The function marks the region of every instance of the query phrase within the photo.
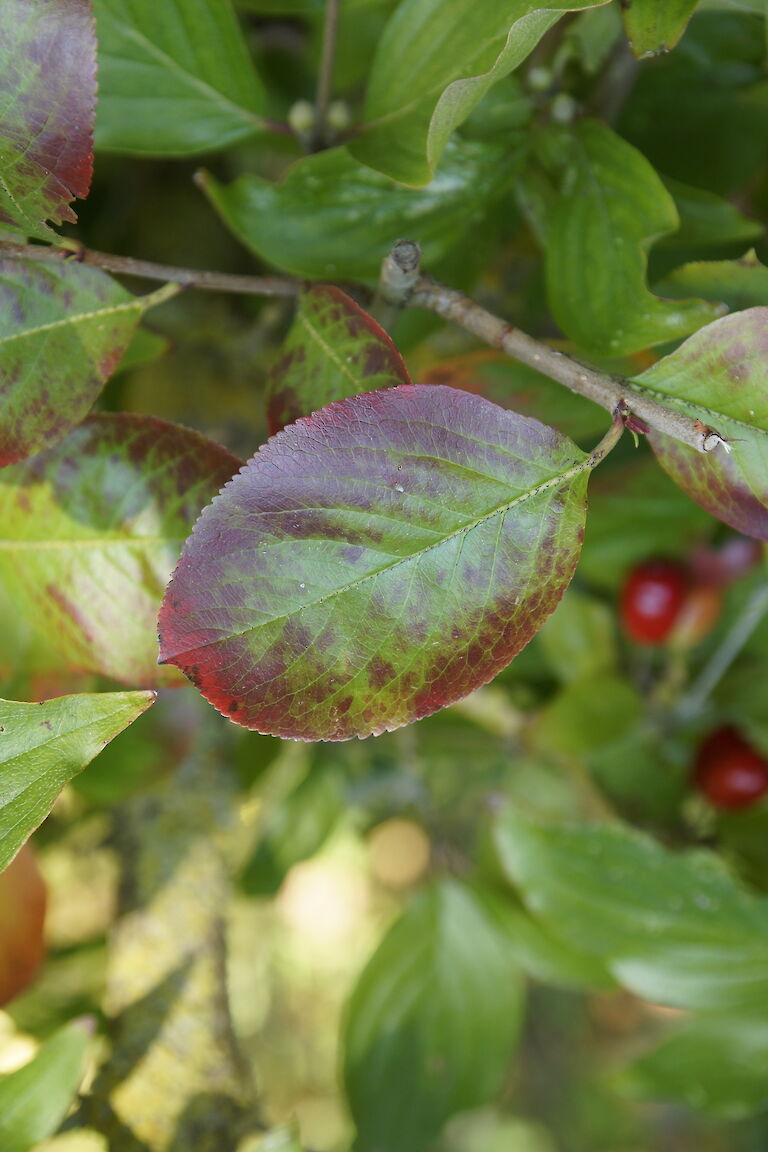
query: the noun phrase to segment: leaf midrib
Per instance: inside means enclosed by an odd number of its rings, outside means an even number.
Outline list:
[[[247,108],[237,103],[208,83],[188,72],[183,66],[136,29],[126,24],[110,13],[109,17],[115,26],[127,39],[132,40],[142,48],[150,58],[154,58],[170,72],[177,75],[187,87],[195,89],[208,98],[212,103],[229,109],[237,115],[238,119],[247,121],[255,128],[262,127],[263,119]]]
[[[61,328],[75,327],[84,322],[104,318],[125,311],[134,311],[143,312],[146,306],[139,297],[130,301],[59,319],[47,323],[25,328],[5,336],[0,337],[0,347],[19,340],[33,338],[47,332]]]

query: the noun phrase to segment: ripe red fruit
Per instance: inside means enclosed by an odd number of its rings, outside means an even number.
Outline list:
[[[652,646],[663,644],[670,635],[680,614],[688,592],[688,576],[685,568],[674,560],[654,559],[636,565],[630,573],[621,594],[621,621],[629,637],[637,643]]]
[[[707,737],[698,750],[694,766],[694,778],[696,787],[715,807],[731,810],[747,807],[768,792],[768,761],[749,745],[733,726],[724,726],[714,731]]]

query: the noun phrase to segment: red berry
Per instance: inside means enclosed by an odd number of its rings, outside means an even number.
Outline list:
[[[680,564],[671,560],[655,559],[638,564],[630,573],[621,594],[621,618],[623,626],[630,638],[638,643],[651,646],[663,644],[669,636],[681,612],[688,590],[688,580],[685,568]]]
[[[733,726],[724,726],[712,732],[699,748],[694,765],[694,776],[696,787],[715,807],[730,810],[748,807],[768,792],[768,761],[749,745]]]

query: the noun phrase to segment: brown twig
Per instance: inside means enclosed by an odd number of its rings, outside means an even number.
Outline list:
[[[611,377],[533,338],[488,311],[466,295],[419,274],[418,245],[406,240],[396,242],[384,262],[376,296],[394,316],[398,308],[408,305],[425,308],[454,323],[505,354],[533,368],[613,413],[623,402],[629,406],[625,426],[634,431],[654,429],[702,452],[731,451],[731,444],[716,429],[660,403],[635,382]],[[292,277],[253,277],[171,266],[98,252],[70,242],[52,246],[0,242],[0,258],[59,261],[74,260],[125,276],[164,281],[198,289],[281,297],[296,296],[307,283]],[[348,285],[363,297],[370,296],[367,287]]]
[[[641,390],[637,384],[606,375],[535,339],[489,312],[461,292],[444,286],[426,277],[421,277],[416,283],[408,301],[410,305],[425,308],[451,321],[512,358],[537,370],[611,412],[624,400],[630,408],[628,427],[641,431],[643,425],[672,437],[698,451],[709,452],[717,449],[730,451],[730,444],[717,430],[659,403]]]
[[[12,259],[62,262],[71,260],[121,275],[151,280],[170,282],[202,290],[212,290],[235,293],[285,297],[297,295],[304,285],[302,281],[288,277],[257,277],[178,267],[99,252],[76,244],[51,246],[2,242],[0,246],[0,257]]]

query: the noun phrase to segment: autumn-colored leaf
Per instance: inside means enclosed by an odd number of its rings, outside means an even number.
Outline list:
[[[75,221],[70,201],[87,196],[92,172],[92,142],[96,95],[96,42],[90,0],[4,0],[0,8],[0,221],[13,225],[27,235],[50,240],[53,235],[45,222]]]
[[[715,429],[730,441],[730,453],[721,446],[706,454],[698,452],[654,430],[648,436],[661,465],[688,495],[713,515],[744,534],[768,541],[768,407],[765,399],[768,392],[768,307],[757,307],[719,319],[694,335],[676,350],[634,380],[634,384],[658,397],[662,402]]]
[[[295,320],[284,346],[283,354],[271,371],[267,387],[267,412],[270,429],[273,433],[335,400],[362,392],[411,382],[400,354],[385,331],[367,313],[339,288],[327,284],[309,288],[302,294]]]
[[[0,467],[20,460],[58,441],[87,414],[107,378],[118,365],[145,310],[178,291],[176,284],[167,286],[145,296],[135,297],[99,269],[73,263],[63,266],[40,262],[0,259]]]
[[[203,513],[185,547],[160,614],[161,658],[180,667],[219,710],[251,729],[299,739],[338,739],[382,733],[434,712],[491,679],[527,643],[558,602],[573,573],[581,546],[588,470],[595,461],[551,428],[451,388],[416,385],[387,389],[342,400],[285,429],[267,443]]]
[[[226,450],[197,433],[150,417],[123,414],[91,416],[56,446],[0,472],[0,579],[18,614],[45,653],[45,671],[93,671],[131,685],[152,686],[158,682],[155,620],[163,589],[198,512],[237,469],[240,462]]]

